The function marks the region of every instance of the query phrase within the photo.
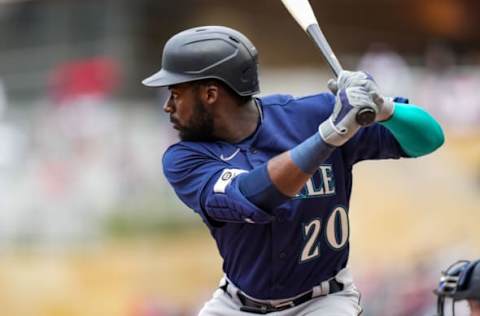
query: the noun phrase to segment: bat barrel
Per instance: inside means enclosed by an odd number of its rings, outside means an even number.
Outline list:
[[[337,77],[343,69],[341,65],[333,51],[330,46],[319,26],[317,23],[308,26],[306,31],[312,39],[316,45],[321,51],[322,55],[336,77]]]
[[[297,22],[305,31],[309,35],[316,45],[321,50],[322,55],[337,79],[343,69],[335,54],[333,52],[329,44],[320,28],[311,6],[308,0],[281,0],[287,9]],[[359,125],[364,126],[372,124],[374,122],[376,115],[376,111],[370,107],[365,107],[360,109],[356,116],[356,120]]]

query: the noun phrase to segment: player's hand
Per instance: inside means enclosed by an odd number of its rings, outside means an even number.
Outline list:
[[[350,139],[361,127],[356,120],[356,115],[360,109],[367,106],[378,110],[377,103],[373,102],[372,97],[364,87],[355,86],[339,90],[336,96],[336,102],[331,116],[319,126],[319,132],[322,139],[329,144],[337,147],[342,145]]]
[[[368,73],[361,71],[350,71],[342,70],[338,76],[337,80],[331,78],[328,82],[328,87],[332,92],[332,93],[336,95],[338,90],[356,86],[362,86],[366,88],[370,92],[378,90],[374,79]]]
[[[372,97],[373,102],[378,106],[378,110],[375,121],[384,121],[392,116],[394,109],[394,104],[393,99],[382,95],[378,86],[373,77],[367,73],[362,71],[342,71],[337,80],[331,78],[328,82],[328,87],[335,96],[338,90],[350,87],[364,87]]]

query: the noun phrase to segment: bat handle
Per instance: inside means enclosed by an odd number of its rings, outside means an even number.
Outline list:
[[[357,123],[361,126],[366,126],[370,125],[375,122],[376,114],[377,114],[374,108],[369,106],[364,106],[358,111],[355,118]],[[334,63],[329,62],[330,68],[337,79],[341,71],[344,71],[343,70],[341,66],[338,62]]]
[[[355,118],[357,123],[361,126],[366,126],[370,125],[374,122],[376,117],[376,113],[375,109],[369,106],[364,106],[358,111]],[[343,70],[341,66],[338,62],[336,63],[330,63],[329,61],[329,65],[332,71],[336,78],[339,76],[341,71]]]

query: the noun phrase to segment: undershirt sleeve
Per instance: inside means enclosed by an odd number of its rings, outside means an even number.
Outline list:
[[[444,142],[444,133],[439,123],[427,112],[418,106],[399,103],[395,103],[395,109],[392,117],[388,120],[379,123],[386,127],[394,136],[407,155],[411,157],[417,157],[429,154],[441,146]]]

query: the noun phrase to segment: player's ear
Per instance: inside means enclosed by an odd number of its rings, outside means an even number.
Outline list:
[[[204,86],[202,93],[202,95],[203,101],[207,104],[213,104],[217,102],[219,95],[219,86],[214,83],[209,83]]]

